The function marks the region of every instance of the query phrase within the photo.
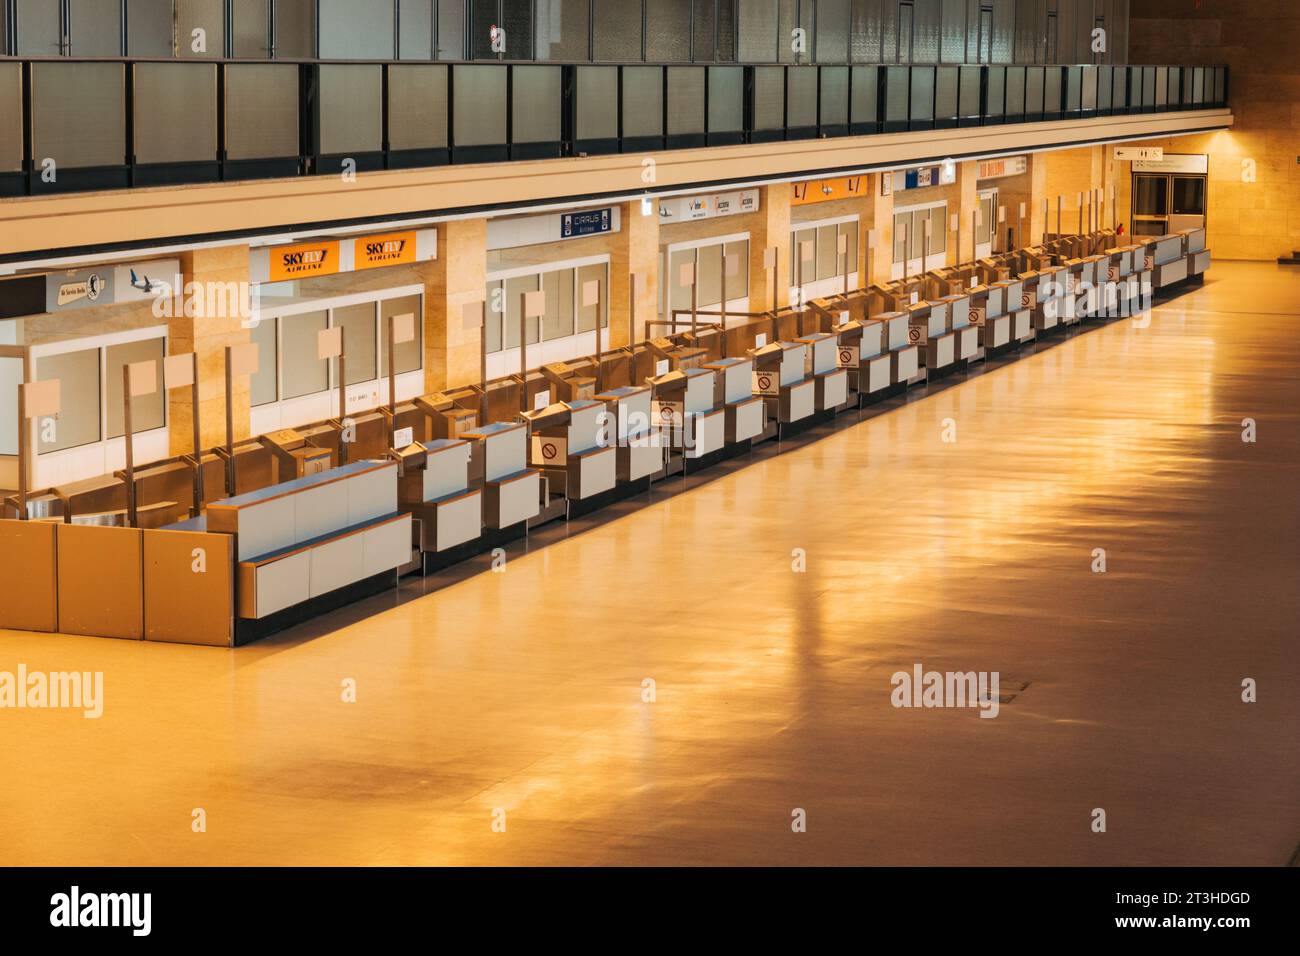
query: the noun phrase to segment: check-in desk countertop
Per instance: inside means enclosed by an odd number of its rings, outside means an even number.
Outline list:
[[[477,427],[461,436],[473,443],[471,472],[483,481],[483,520],[487,527],[496,530],[506,529],[536,516],[540,512],[541,471],[527,467],[528,449],[528,426],[523,422],[496,422]]]

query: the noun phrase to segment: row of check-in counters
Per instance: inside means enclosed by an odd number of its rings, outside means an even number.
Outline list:
[[[770,439],[776,439],[1092,318],[1135,313],[1149,306],[1149,291],[1204,273],[1210,261],[1202,229],[1118,246],[1112,234],[1052,237],[1041,246],[764,314],[727,328],[711,326],[644,343],[602,360],[551,366],[514,381],[515,392],[489,386],[489,421],[478,421],[483,391],[473,387],[421,397],[386,429],[415,421],[410,444],[337,467],[331,450],[310,444],[282,454],[289,463],[313,462],[323,469],[207,503],[201,515],[142,532],[142,637],[206,643],[240,644],[392,586],[398,574],[433,572],[521,537],[532,527],[590,512],[675,474],[698,471]],[[169,595],[188,588],[191,605],[226,620],[198,621]],[[217,573],[194,577],[184,557],[202,550]],[[501,395],[528,411],[501,413]],[[175,568],[150,553],[181,555]]]

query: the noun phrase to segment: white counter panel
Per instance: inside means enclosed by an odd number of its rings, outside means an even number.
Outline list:
[[[263,618],[278,611],[302,602],[310,598],[310,552],[303,552],[260,566],[256,572],[256,613],[258,618]]]
[[[317,597],[356,582],[366,576],[363,572],[365,566],[362,535],[350,535],[343,538],[316,546],[310,550],[310,597]]]
[[[294,543],[304,542],[348,526],[350,522],[348,480],[341,480],[309,489],[289,497],[294,504],[296,534]]]
[[[247,560],[296,544],[296,509],[294,497],[286,496],[273,499],[241,510],[239,514],[238,549],[238,560]]]
[[[362,532],[360,546],[362,555],[361,570],[358,580],[386,571],[393,570],[411,560],[412,542],[411,515],[405,514],[399,518]],[[357,542],[353,539],[353,547],[357,548]],[[476,513],[475,524],[479,520]]]
[[[348,516],[347,527],[397,512],[397,464],[394,462],[383,467],[357,475],[345,480],[348,490]]]

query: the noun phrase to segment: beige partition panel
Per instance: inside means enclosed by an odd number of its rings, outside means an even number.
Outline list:
[[[0,628],[51,632],[57,630],[58,618],[57,589],[56,534],[58,525],[51,523],[0,519],[0,607]]]
[[[230,535],[185,531],[145,530],[143,536],[144,637],[152,641],[219,646],[233,646],[234,580],[234,537]]]
[[[96,636],[143,639],[142,531],[120,527],[58,524],[57,545],[59,628],[62,633]]]

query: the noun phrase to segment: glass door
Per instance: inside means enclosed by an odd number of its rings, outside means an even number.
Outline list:
[[[1132,215],[1134,236],[1156,236],[1165,235],[1168,231],[1170,176],[1165,174],[1135,173],[1132,179]]]
[[[983,191],[978,194],[979,207],[980,211],[979,223],[975,231],[975,258],[981,258],[992,255],[994,230],[995,224],[997,190]]]
[[[1206,219],[1206,177],[1202,175],[1173,175],[1171,178],[1168,232],[1176,232],[1183,229],[1204,227]]]

